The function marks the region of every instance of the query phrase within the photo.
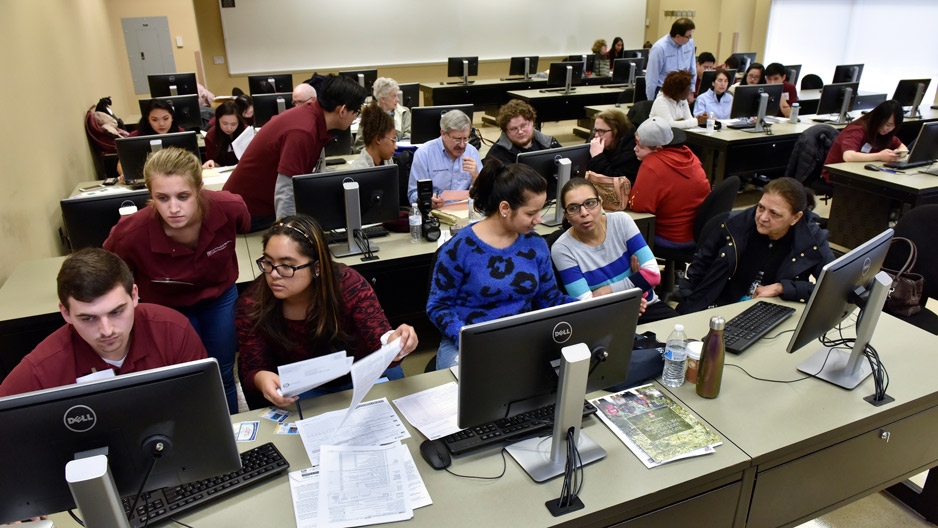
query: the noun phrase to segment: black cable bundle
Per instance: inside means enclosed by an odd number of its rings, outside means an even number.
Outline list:
[[[368,240],[367,234],[361,229],[354,229],[353,236],[356,244],[361,251],[363,255],[361,259],[363,261],[367,261],[376,260],[377,258],[372,250]]]
[[[567,443],[564,477],[561,493],[559,499],[547,501],[545,504],[551,513],[555,517],[584,508],[584,504],[578,497],[583,485],[585,478],[582,461],[575,442],[574,427],[567,430]]]
[[[863,398],[873,405],[879,406],[894,401],[891,397],[887,396],[886,392],[889,384],[889,379],[888,374],[874,347],[867,343],[863,353],[870,364],[875,387],[873,395]],[[818,339],[824,346],[851,350],[856,342],[856,338],[845,338],[843,335],[843,328],[838,325],[839,339],[829,340],[826,336],[822,336]]]

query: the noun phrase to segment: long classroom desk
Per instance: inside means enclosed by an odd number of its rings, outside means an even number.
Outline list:
[[[738,365],[756,377],[791,380],[803,377],[794,367],[814,351],[815,344],[793,354],[785,353],[785,341],[764,340],[739,356],[728,356],[720,397],[709,401],[698,397],[689,383],[677,389],[656,388],[670,394],[713,429],[724,441],[712,455],[683,459],[648,470],[596,417],[584,421],[584,430],[609,453],[605,459],[585,467],[584,485],[580,496],[586,508],[554,519],[543,504],[559,496],[561,481],[556,479],[536,485],[509,457],[504,477],[488,481],[459,478],[442,471],[433,471],[418,454],[422,435],[407,423],[411,438],[405,440],[434,504],[415,510],[408,527],[479,526],[642,527],[688,525],[706,518],[706,527],[758,528],[796,525],[872,493],[937,464],[938,446],[932,439],[938,423],[938,381],[924,365],[933,363],[938,338],[884,314],[872,341],[889,370],[893,403],[876,408],[861,399],[874,390],[870,378],[850,392],[813,378],[786,384],[757,381],[731,365]],[[180,516],[181,521],[197,526],[295,526],[288,476],[283,475],[219,502]],[[393,399],[454,380],[446,369],[375,386],[365,399]],[[296,472],[310,463],[298,436],[272,435],[273,422],[262,420],[257,441],[238,445],[245,450],[273,440]],[[702,336],[713,313],[731,317],[747,306],[741,303],[639,327],[665,336],[675,322],[682,322],[692,338]],[[502,470],[502,457],[494,450],[454,459],[452,471],[469,475],[498,475]],[[304,416],[343,408],[350,403],[347,391],[303,402]],[[232,422],[258,420],[258,409],[233,416]],[[797,324],[797,313],[775,330],[790,330]],[[72,526],[63,513],[52,517],[61,528]]]
[[[920,172],[928,167],[906,169],[903,174],[896,174],[867,170],[864,162],[844,162],[825,166],[831,174],[835,198],[831,205],[828,227],[831,241],[847,248],[854,248],[889,227],[892,201],[898,201],[902,206],[900,210],[925,204],[938,203],[938,175]],[[876,166],[882,166],[882,162],[875,162]],[[929,170],[936,170],[937,164]]]
[[[538,119],[538,127],[543,122],[548,122],[579,119],[585,116],[584,107],[592,105],[615,104],[622,90],[606,89],[601,86],[576,86],[574,91],[569,94],[562,92],[542,92],[536,89],[511,91],[507,94],[512,98],[521,99],[529,104],[535,109]]]
[[[508,93],[513,91],[546,88],[547,79],[543,77],[526,80],[511,76],[512,80],[496,79],[470,79],[470,84],[466,85],[459,82],[420,83],[420,91],[423,96],[423,106],[462,104],[472,103],[476,109],[488,107],[499,107],[506,103],[512,98]],[[596,77],[582,78],[583,85],[592,86],[611,83],[611,77]]]

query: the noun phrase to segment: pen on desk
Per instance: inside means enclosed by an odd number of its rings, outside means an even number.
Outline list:
[[[302,412],[301,408],[300,403],[301,400],[298,399],[295,403],[298,415],[300,420],[304,419],[303,418]]]
[[[893,174],[905,174],[905,172],[903,171],[885,168],[881,168],[880,170],[881,172],[885,172]]]

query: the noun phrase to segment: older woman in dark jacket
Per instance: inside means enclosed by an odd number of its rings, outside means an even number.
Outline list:
[[[827,232],[816,225],[814,212],[807,210],[808,195],[802,184],[791,178],[781,178],[768,183],[758,205],[742,211],[731,213],[719,229],[709,234],[701,242],[693,261],[680,285],[680,292],[683,300],[677,307],[678,312],[684,314],[752,298],[765,297],[780,297],[785,300],[807,301],[814,287],[809,276],[818,277],[824,265],[835,259],[827,241]]]

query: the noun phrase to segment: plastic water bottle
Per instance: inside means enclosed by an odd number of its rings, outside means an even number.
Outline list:
[[[422,235],[422,216],[417,204],[413,202],[409,217],[409,222],[411,237],[411,243],[419,243]]]
[[[706,133],[709,135],[713,135],[715,128],[715,117],[712,112],[708,114],[706,122]]]
[[[791,105],[789,122],[796,125],[799,121],[798,117],[800,109],[800,104],[796,102]]]
[[[685,382],[685,373],[687,353],[687,338],[682,324],[676,324],[673,331],[667,339],[665,355],[665,363],[662,375],[662,380],[663,384],[669,387],[679,387]]]

